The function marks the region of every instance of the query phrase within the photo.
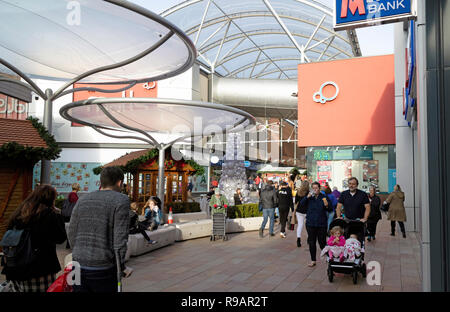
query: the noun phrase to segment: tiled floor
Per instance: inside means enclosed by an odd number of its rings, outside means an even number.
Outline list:
[[[319,259],[317,266],[311,269],[307,265],[310,258],[304,230],[301,249],[296,247],[295,232],[289,230],[287,238],[283,239],[277,236],[260,238],[257,232],[249,232],[229,235],[229,240],[211,242],[208,237],[178,243],[132,259],[126,264],[134,269],[133,275],[123,281],[123,291],[134,292],[180,291],[199,292],[207,291],[224,292],[230,291],[245,292],[272,291],[276,292],[331,291],[421,291],[420,247],[415,233],[407,233],[406,240],[399,235],[390,237],[390,224],[384,219],[378,225],[377,240],[366,244],[366,262],[379,261],[382,273],[380,286],[369,286],[361,276],[355,286],[350,275],[335,274],[334,283],[329,283],[326,272],[327,267],[324,259]],[[58,254],[62,264],[68,252],[62,244],[58,248]]]
[[[194,292],[213,291],[223,292],[230,291],[254,292],[261,291],[421,291],[420,248],[415,233],[408,233],[406,240],[399,235],[390,237],[390,224],[385,219],[379,223],[377,240],[366,244],[366,262],[379,261],[382,273],[380,286],[369,286],[361,276],[355,286],[350,275],[336,274],[334,282],[329,283],[326,273],[326,264],[324,259],[319,259],[317,267],[308,268],[309,253],[306,243],[306,233],[303,233],[303,246],[297,249],[295,233],[289,230],[287,239],[281,239],[279,235],[269,238],[266,232],[264,238],[260,239],[257,232],[250,232],[230,235],[229,240],[212,242],[207,238],[186,241],[154,251],[149,254],[131,259],[127,265],[133,267],[135,271],[131,277],[123,281],[125,291],[190,291]]]

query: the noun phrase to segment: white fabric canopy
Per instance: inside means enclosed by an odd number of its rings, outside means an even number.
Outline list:
[[[147,81],[167,78],[178,74],[191,67],[196,57],[196,50],[189,38],[174,25],[150,11],[126,1],[118,0],[101,1],[97,0],[60,1],[48,0],[0,0],[0,57],[32,77],[52,79],[70,80],[93,69],[122,62],[134,57],[150,48],[172,31],[174,34],[163,44],[149,54],[130,64],[86,77],[80,82],[103,83],[137,81]]]
[[[244,127],[255,124],[254,117],[243,111],[225,105],[193,101],[170,99],[148,98],[99,98],[75,102],[64,106],[60,109],[60,113],[65,119],[90,126],[111,130],[115,130],[131,132],[135,135],[143,131],[159,143],[168,143],[180,138],[188,136],[208,136],[214,133],[220,133],[226,130],[231,131],[240,126]],[[108,116],[109,113],[113,119]],[[120,122],[118,124],[114,119]]]

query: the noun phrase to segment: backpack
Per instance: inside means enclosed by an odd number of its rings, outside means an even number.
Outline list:
[[[16,269],[25,268],[27,267],[35,261],[37,257],[38,250],[32,247],[31,240],[31,233],[30,229],[23,229],[19,230],[15,228],[7,231],[0,242],[0,246],[2,247],[4,255],[2,260],[2,264],[7,267]]]

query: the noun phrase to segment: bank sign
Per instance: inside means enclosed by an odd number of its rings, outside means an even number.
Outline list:
[[[416,6],[415,0],[335,0],[334,21],[334,30],[340,30],[361,27],[400,21],[410,19],[415,17],[416,13],[415,4]]]

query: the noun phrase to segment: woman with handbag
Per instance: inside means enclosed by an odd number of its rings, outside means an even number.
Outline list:
[[[374,186],[369,187],[369,195],[368,195],[370,203],[370,214],[367,221],[367,238],[369,242],[373,239],[374,240],[376,239],[375,234],[376,236],[376,229],[378,221],[382,218],[381,215],[380,208],[381,202],[380,198],[376,195],[376,191]]]
[[[401,188],[398,184],[394,186],[394,191],[389,195],[384,204],[389,204],[389,207],[387,217],[391,222],[391,236],[395,236],[395,223],[398,222],[404,239],[406,236],[404,222],[406,222],[406,213],[404,205],[405,196],[404,192],[402,192]]]
[[[73,192],[69,193],[68,198],[64,201],[61,214],[62,214],[65,223],[69,223],[71,218],[72,212],[79,198],[77,194],[80,190],[81,188],[79,184],[80,183],[73,183],[72,186],[72,191]],[[70,245],[68,240],[67,239],[66,245],[66,249],[70,249]]]
[[[303,228],[307,210],[307,205],[305,204],[301,204],[302,199],[306,197],[308,195],[310,188],[309,183],[307,180],[303,181],[302,182],[300,188],[297,190],[295,198],[295,212],[297,224],[297,247],[301,247],[301,235]]]
[[[317,182],[312,182],[312,192],[307,195],[306,197],[301,200],[300,204],[307,205],[306,224],[306,228],[308,235],[308,244],[311,257],[311,261],[307,266],[312,267],[316,265],[316,247],[318,242],[321,249],[325,248],[326,244],[327,224],[327,212],[332,211],[332,204],[329,198],[320,192],[320,184]]]
[[[23,261],[27,263],[25,266],[15,266],[13,262],[10,266],[7,259],[2,274],[6,274],[6,279],[13,282],[14,288],[20,292],[46,292],[47,288],[55,281],[56,275],[61,269],[56,250],[56,244],[62,244],[67,238],[63,218],[59,210],[54,206],[57,195],[55,188],[49,185],[41,185],[34,190],[19,206],[13,214],[8,225],[8,231],[18,231],[23,230],[22,235],[27,234],[31,243],[32,252],[26,254],[31,256],[30,259],[13,259],[18,263],[17,261]]]

